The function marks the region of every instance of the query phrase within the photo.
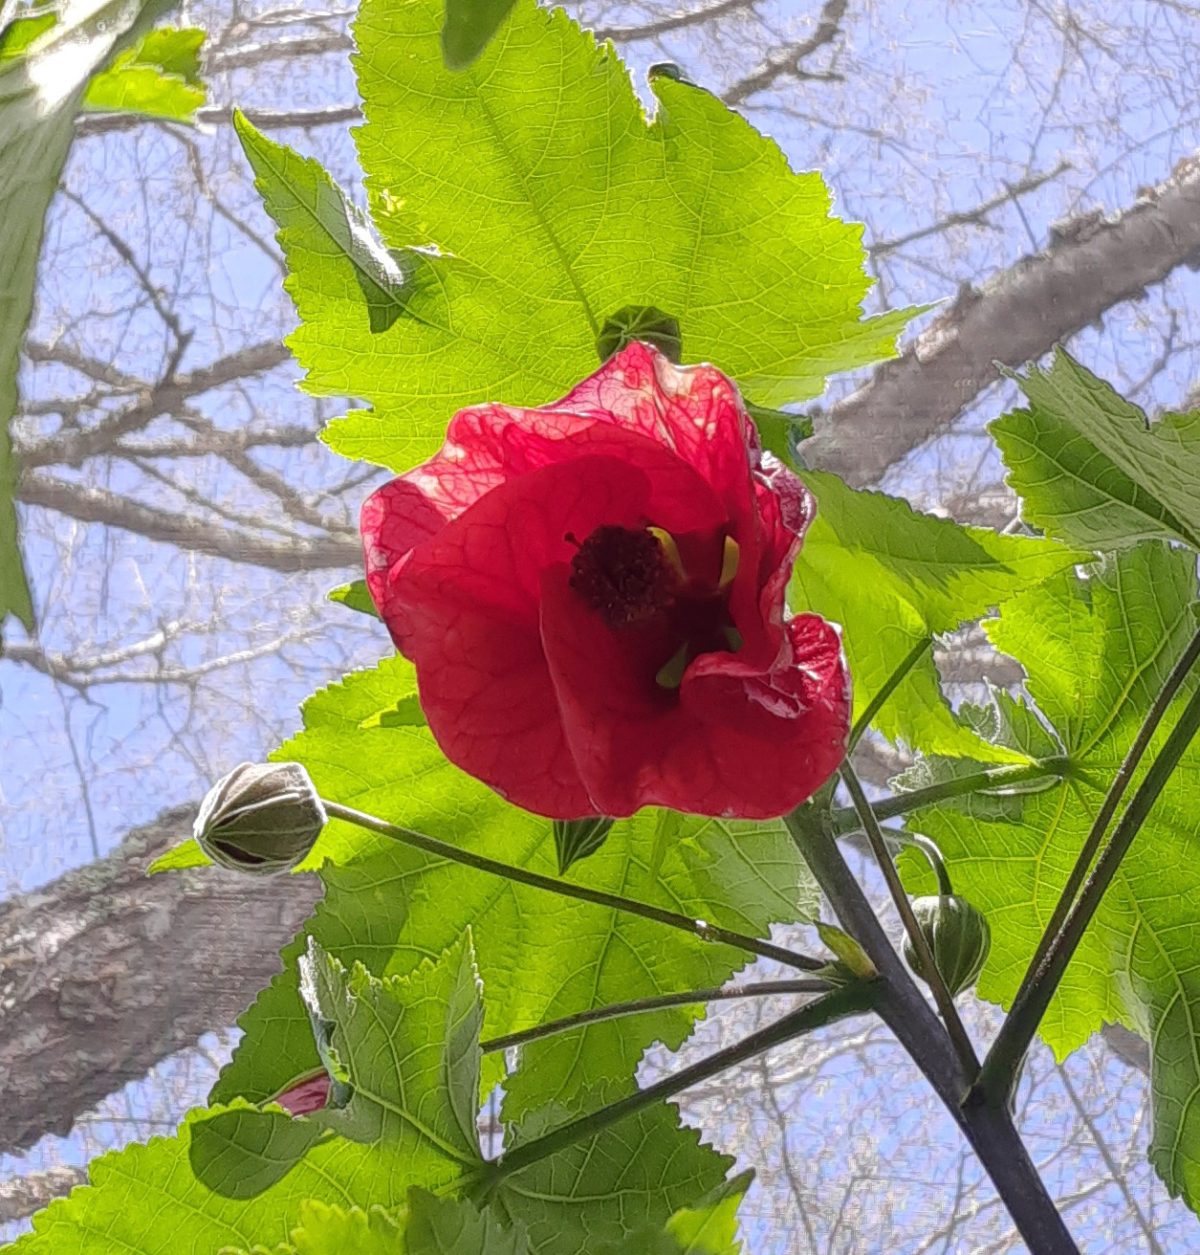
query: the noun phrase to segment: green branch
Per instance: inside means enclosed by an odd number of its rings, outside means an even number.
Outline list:
[[[697,919],[614,894],[577,885],[483,856],[335,802],[322,799],[327,814],[440,858],[521,884],[648,919],[691,934],[704,941],[722,943],[800,970],[821,971],[828,962]]]
[[[974,1097],[994,1106],[1007,1102],[1027,1050],[1062,977],[1121,862],[1161,792],[1200,727],[1200,688],[1193,694],[1115,828],[1111,838],[1035,972],[1021,985],[1010,1011],[988,1053],[973,1090]]]
[[[1067,757],[1052,757],[1025,764],[1004,765],[949,779],[918,789],[899,794],[871,805],[871,809],[877,820],[882,822],[942,801],[978,792],[992,792],[1025,784],[1062,780],[1072,768]],[[854,807],[836,808],[832,813],[833,830],[838,837],[859,828],[858,811]]]
[[[972,1145],[1030,1250],[1050,1255],[1079,1255],[1060,1214],[1016,1132],[1007,1109],[962,1104],[970,1082],[944,1028],[890,942],[863,891],[851,871],[820,808],[807,803],[784,817],[789,830],[842,924],[862,946],[879,972],[875,1010],[889,1027]]]
[[[828,992],[830,987],[827,982],[813,977],[788,980],[766,981],[739,986],[705,988],[679,993],[671,993],[618,1003],[583,1011],[503,1036],[481,1041],[481,1048],[486,1054],[509,1049],[597,1022],[674,1007],[737,999],[806,993],[818,994]]]
[[[847,760],[841,768],[842,780],[850,794],[861,823],[912,945],[920,961],[922,972],[932,992],[952,1043],[969,1078],[974,1078],[980,1069],[978,1058],[933,955],[928,939],[917,920],[875,816],[855,772]]]

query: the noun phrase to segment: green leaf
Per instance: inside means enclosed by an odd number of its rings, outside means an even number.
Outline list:
[[[795,466],[797,455],[797,445],[812,435],[813,427],[811,418],[747,402],[747,409],[757,428],[764,449],[773,453],[788,465]]]
[[[728,1228],[726,1195],[738,1194],[745,1178],[724,1186],[731,1160],[700,1144],[696,1132],[681,1127],[675,1109],[661,1103],[493,1183],[494,1206],[481,1214],[468,1204],[431,1198],[411,1185],[431,1186],[428,1157],[408,1158],[390,1140],[368,1146],[335,1136],[320,1143],[265,1192],[251,1199],[230,1198],[207,1188],[188,1169],[188,1148],[196,1123],[226,1114],[228,1108],[192,1113],[179,1136],[130,1147],[92,1161],[91,1186],[77,1189],[34,1217],[34,1232],[15,1243],[14,1255],[109,1255],[117,1249],[144,1255],[210,1255],[212,1251],[279,1252],[278,1238],[291,1234],[289,1250],[300,1255],[402,1255],[594,1255],[598,1248],[640,1250],[629,1235],[666,1233],[678,1241],[663,1252],[727,1253],[728,1247],[714,1244]],[[446,1102],[436,1073],[424,1074],[402,1053],[390,1061],[404,1085],[415,1083],[438,1107]],[[437,1185],[439,1193],[476,1186],[472,1176]]]
[[[423,289],[422,275],[431,265],[413,250],[402,256],[403,264],[378,242],[364,214],[345,197],[318,163],[264,137],[238,110],[234,116],[234,126],[255,175],[255,182],[279,228],[279,242],[290,258],[295,252],[315,260],[321,285],[319,293],[310,293],[298,271],[284,282],[303,314],[311,301],[324,311],[336,310],[336,323],[346,331],[377,336],[391,328],[404,313],[408,302]]]
[[[188,838],[155,859],[146,869],[148,876],[174,870],[184,870],[196,867],[212,865],[211,860],[207,857],[194,838]]]
[[[737,1239],[738,1220],[737,1211],[753,1177],[753,1173],[747,1172],[722,1184],[709,1198],[693,1206],[677,1211],[663,1228],[646,1227],[617,1247],[608,1247],[594,1255],[625,1255],[632,1250],[639,1255],[739,1255],[743,1248]]]
[[[163,0],[110,0],[93,6],[83,20],[56,24],[33,18],[16,23],[18,32],[5,31],[4,55],[0,56],[0,629],[10,613],[32,632],[34,625],[33,604],[19,549],[14,495],[17,472],[8,428],[18,402],[16,382],[19,352],[29,320],[45,214],[57,185],[74,132],[74,120],[91,75],[165,7]]]
[[[173,75],[194,86],[201,85],[201,58],[206,31],[197,27],[185,28],[159,27],[147,33],[134,51],[139,62],[157,67],[165,74]]]
[[[328,599],[361,613],[380,618],[377,608],[368,590],[366,580],[357,580],[330,590],[327,594]]]
[[[491,400],[537,405],[556,399],[596,368],[596,343],[606,317],[628,306],[656,307],[677,318],[690,360],[710,360],[736,378],[753,401],[773,407],[818,394],[828,374],[889,356],[911,310],[863,320],[860,304],[868,288],[860,228],[830,217],[830,194],[818,174],[793,174],[778,147],[705,91],[657,74],[651,84],[659,109],[648,125],[623,64],[561,13],[519,0],[499,35],[468,71],[451,73],[439,58],[442,0],[366,0],[358,18],[356,63],[367,122],[355,132],[374,217],[386,244],[415,267],[400,317],[381,335],[367,335],[347,253],[301,207],[337,195],[315,165],[279,150],[257,161],[260,188],[280,230],[301,325],[289,340],[314,393],[362,397],[374,406],[331,423],[326,438],[338,452],[404,471],[439,446],[451,414],[465,405]]]
[[[199,78],[199,56],[206,32],[197,28],[161,28],[150,32],[135,46],[119,54],[108,68],[93,78],[84,97],[83,109],[90,112],[122,112],[180,122],[193,122],[196,109],[205,104],[206,92]]]
[[[482,1162],[476,1128],[481,1055],[479,1045],[482,1009],[469,930],[434,963],[427,961],[406,977],[375,978],[359,963],[349,971],[312,941],[301,961],[301,992],[311,1023],[320,1027],[332,1073],[345,1083],[349,1097],[342,1106],[330,1106],[294,1121],[278,1110],[225,1112],[194,1127],[190,1161],[198,1178],[216,1192],[248,1199],[282,1179],[327,1129],[354,1141],[384,1148],[403,1163],[415,1182],[437,1185],[472,1171]]]
[[[353,1202],[355,1192],[397,1204],[403,1201],[406,1166],[380,1151],[334,1137],[316,1146],[270,1189],[251,1199],[232,1198],[212,1191],[194,1175],[188,1157],[195,1124],[238,1109],[250,1117],[259,1114],[244,1103],[228,1109],[203,1109],[190,1114],[176,1137],[158,1138],[98,1157],[89,1166],[90,1186],[78,1188],[34,1216],[33,1231],[13,1244],[13,1255],[113,1255],[114,1251],[136,1252],[140,1255],[209,1255],[219,1250],[273,1249],[299,1217],[301,1204],[310,1198],[344,1206]]]
[[[444,63],[450,70],[463,70],[475,61],[496,33],[513,6],[515,0],[445,0],[445,17],[441,35]]]
[[[1093,556],[1071,551],[1052,541],[1002,535],[913,511],[904,501],[875,492],[854,491],[834,475],[805,471],[802,476],[817,498],[818,509],[795,567],[790,600],[796,610],[812,610],[841,625],[855,691],[855,712],[860,713],[915,646],[928,635],[950,631],[981,616],[1019,592]],[[902,740],[927,753],[975,757],[984,752],[979,738],[953,715],[941,691],[934,661],[927,654],[908,674],[874,720],[874,727],[893,740]],[[998,761],[1026,761],[1025,752],[992,749],[989,756]]]
[[[1170,539],[1200,548],[1200,411],[1168,414],[1152,425],[1144,412],[1059,349],[1047,371],[1033,367],[1025,378],[1014,376],[1030,403],[989,425],[1009,469],[1008,482],[1022,498],[1025,518],[1071,544],[1104,550],[1127,547],[1145,539]]]
[[[39,36],[43,35],[57,23],[58,14],[52,11],[19,16],[9,21],[0,30],[0,65],[6,60],[12,60],[26,52]]]
[[[287,1255],[409,1255],[410,1250],[401,1224],[380,1207],[373,1207],[368,1211],[357,1208],[349,1210],[306,1199],[299,1207],[300,1225],[291,1232]]]
[[[696,1207],[704,1210],[727,1184],[726,1176],[734,1161],[703,1144],[695,1131],[681,1126],[676,1108],[663,1103],[642,1111],[502,1180],[497,1190],[502,1207],[527,1227],[532,1255],[592,1255],[598,1250],[642,1253],[645,1249],[633,1235],[659,1235],[664,1225],[684,1235],[706,1220],[676,1216],[682,1209]],[[554,1103],[530,1114],[510,1134],[518,1145],[563,1122],[564,1111]],[[708,1249],[702,1245],[691,1248],[698,1255]],[[746,1185],[745,1175],[731,1186]],[[713,1225],[720,1226],[723,1218],[713,1217]]]
[[[745,963],[742,953],[633,917],[446,863],[336,820],[329,823],[310,861],[333,860],[322,872],[327,896],[304,931],[347,965],[359,960],[378,974],[407,973],[427,954],[450,945],[470,924],[485,991],[488,1036],[506,1034],[604,1003],[719,984]],[[551,824],[517,809],[448,763],[425,726],[368,726],[374,713],[390,709],[417,691],[411,665],[398,656],[316,694],[304,707],[306,730],[281,749],[279,756],[305,762],[322,796],[552,877],[558,866]],[[649,811],[615,824],[604,846],[572,871],[576,881],[762,936],[771,922],[812,918],[818,897],[783,826],[681,816],[657,875],[649,868],[659,813]],[[513,1111],[553,1098],[575,1112],[595,1084],[630,1089],[635,1065],[652,1040],[679,1045],[692,1028],[694,1007],[609,1021],[525,1047],[525,1062],[537,1062],[538,1084],[514,1076],[509,1090]],[[318,1065],[307,1018],[296,991],[295,962],[300,945],[286,950],[287,967],[239,1022],[248,1034],[213,1092],[221,1100],[238,1093],[263,1101]]]
[[[238,1200],[253,1199],[283,1179],[292,1169],[323,1137],[325,1131],[318,1122],[293,1118],[281,1108],[264,1111],[241,1104],[218,1112],[207,1119],[198,1119],[191,1125],[188,1158],[195,1177],[219,1195]]]
[[[1106,789],[1163,681],[1194,631],[1195,566],[1193,554],[1152,543],[1115,555],[1088,580],[1065,574],[1006,603],[987,629],[997,647],[1018,658],[1027,671],[1027,691],[1072,763],[1068,779],[1030,793],[970,797],[913,812],[910,826],[934,839],[947,859],[957,891],[986,913],[992,929],[993,948],[978,985],[980,996],[1009,1006]],[[1167,785],[1106,895],[1044,1018],[1041,1033],[1061,1059],[1107,1021],[1124,1024],[1151,1041],[1154,1108],[1151,1160],[1173,1194],[1182,1192],[1194,1209],[1200,1204],[1200,1053],[1200,974],[1195,959],[1200,950],[1200,867],[1194,854],[1200,846],[1200,745],[1193,744]],[[1010,702],[1000,724],[1012,728],[1026,717]],[[1155,744],[1160,744],[1174,721],[1169,713]]]
[[[393,1215],[378,1207],[347,1210],[312,1201],[300,1204],[301,1225],[292,1232],[287,1255],[530,1255],[523,1227],[505,1227],[491,1210],[480,1212],[468,1201],[439,1198],[414,1188],[409,1194],[407,1206]]]
[[[529,1255],[530,1250],[523,1225],[511,1226],[502,1224],[493,1208],[480,1212],[468,1202],[437,1199],[425,1192],[415,1190],[410,1194],[408,1223],[406,1231],[406,1255]]]
[[[469,930],[434,963],[426,962],[406,976],[376,979],[359,963],[349,972],[312,940],[301,964],[301,994],[312,1017],[333,1024],[329,1050],[343,1065],[352,1092],[344,1108],[323,1110],[322,1122],[356,1141],[388,1141],[402,1147],[406,1162],[428,1155],[443,1158],[469,1172],[482,1162],[476,1125],[481,1057],[479,1042],[483,1017],[481,993]]]
[[[861,980],[874,979],[878,974],[877,969],[859,943],[841,928],[825,922],[817,922],[816,928],[822,942],[836,957],[844,968],[854,977]]]

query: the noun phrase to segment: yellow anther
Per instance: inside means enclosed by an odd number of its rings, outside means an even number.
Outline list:
[[[722,564],[718,586],[719,592],[727,589],[736,577],[739,568],[740,556],[740,548],[737,542],[731,537],[727,536],[724,541]]]
[[[650,526],[645,529],[658,541],[668,564],[674,571],[681,583],[686,583],[688,578],[674,537],[667,530],[654,526]]]

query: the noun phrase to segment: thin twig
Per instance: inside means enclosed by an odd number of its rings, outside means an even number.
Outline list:
[[[1010,186],[1002,193],[968,211],[952,213],[934,223],[899,236],[868,246],[868,253],[875,259],[909,244],[939,233],[952,227],[971,225],[979,226],[986,225],[986,218],[989,213],[1053,180],[1071,168],[1070,163],[1064,159],[1052,170],[1029,176]]]
[[[805,993],[819,994],[829,992],[830,986],[824,981],[814,977],[788,980],[766,981],[738,986],[704,988],[686,992],[665,994],[586,1010],[507,1035],[481,1041],[480,1046],[484,1053],[503,1051],[594,1023],[673,1007],[727,1000]]]

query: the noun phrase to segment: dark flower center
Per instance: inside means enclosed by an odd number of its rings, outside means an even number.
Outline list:
[[[688,664],[699,655],[717,652],[738,652],[743,643],[729,612],[730,590],[739,566],[739,545],[723,535],[676,537],[655,526],[636,529],[602,524],[581,543],[571,533],[565,538],[577,548],[570,567],[569,585],[613,630],[645,625],[655,634],[653,680],[664,691],[678,690]]]
[[[570,585],[610,627],[622,627],[648,619],[663,611],[671,604],[677,583],[677,576],[658,538],[646,529],[631,529],[613,525],[602,525],[594,530],[579,546],[571,562]]]

